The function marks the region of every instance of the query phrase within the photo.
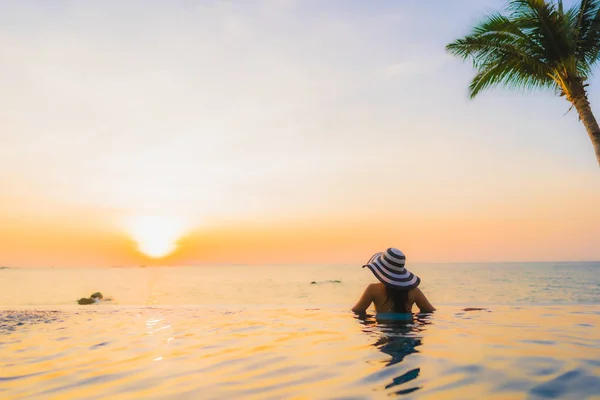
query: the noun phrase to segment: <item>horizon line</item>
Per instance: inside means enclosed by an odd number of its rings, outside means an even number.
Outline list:
[[[135,265],[82,265],[72,266],[58,265],[36,266],[16,266],[0,265],[0,270],[13,269],[39,269],[66,268],[70,269],[75,268],[160,268],[195,267],[240,266],[254,267],[267,266],[307,266],[320,265],[349,266],[354,264],[360,267],[362,263],[342,262],[331,262],[327,263],[319,262],[298,262],[276,263],[271,262],[267,263],[253,263],[219,262],[217,263],[200,263],[178,264],[153,264],[147,265],[143,264]],[[600,263],[600,260],[556,260],[554,261],[422,261],[409,263],[415,265],[440,264],[450,265],[461,264],[526,264],[575,263]]]

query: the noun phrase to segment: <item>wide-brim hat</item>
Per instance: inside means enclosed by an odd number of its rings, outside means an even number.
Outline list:
[[[380,252],[373,255],[367,263],[363,267],[369,268],[376,278],[385,285],[396,289],[408,291],[419,286],[421,279],[409,271],[405,267],[405,262],[406,258],[403,252],[395,248],[389,248],[384,252]]]

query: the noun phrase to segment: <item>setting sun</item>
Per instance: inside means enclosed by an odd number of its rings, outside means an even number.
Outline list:
[[[172,218],[160,216],[145,216],[141,217],[137,217],[131,220],[128,227],[133,239],[137,242],[139,251],[151,257],[158,258],[166,256],[173,252],[177,246],[177,240],[183,235],[183,225],[178,221]]]

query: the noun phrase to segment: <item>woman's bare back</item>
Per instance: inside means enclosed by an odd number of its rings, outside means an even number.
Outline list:
[[[365,312],[373,302],[377,313],[387,313],[392,311],[393,303],[388,297],[386,286],[381,283],[375,283],[369,285],[365,290],[361,298],[353,308],[352,311],[360,313]],[[435,309],[428,300],[424,294],[418,287],[409,291],[408,292],[408,310],[412,310],[413,305],[417,304],[421,312],[433,312]]]

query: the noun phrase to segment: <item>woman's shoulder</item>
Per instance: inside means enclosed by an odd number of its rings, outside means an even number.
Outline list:
[[[367,286],[367,290],[372,296],[383,295],[387,295],[387,286],[384,284],[379,282],[377,283],[372,283]],[[423,292],[417,287],[407,291],[410,300],[414,300],[421,296],[423,296]]]
[[[379,283],[372,283],[368,285],[368,289],[373,292],[379,292],[384,291],[386,290],[386,286],[382,283],[377,282]]]
[[[369,291],[376,292],[385,292],[387,291],[387,287],[384,283],[376,282],[378,283],[373,283],[369,284],[367,288]],[[409,295],[415,295],[422,294],[421,290],[417,287],[418,288],[414,288],[407,291]]]
[[[420,296],[422,296],[423,292],[417,287],[415,288],[413,288],[408,291],[409,295],[409,296],[411,299],[415,299]]]

